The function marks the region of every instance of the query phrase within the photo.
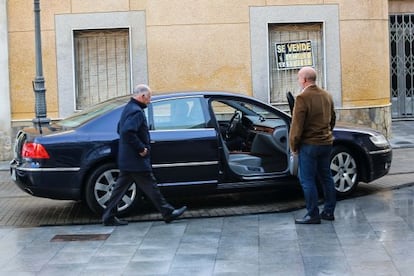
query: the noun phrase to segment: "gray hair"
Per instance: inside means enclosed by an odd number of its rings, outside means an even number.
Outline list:
[[[144,93],[144,94],[148,92],[151,92],[151,90],[148,85],[143,84],[139,84],[135,86],[133,90],[133,94],[140,94]]]

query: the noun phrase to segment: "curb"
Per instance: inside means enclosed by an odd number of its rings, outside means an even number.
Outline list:
[[[0,171],[8,171],[10,167],[10,161],[0,161]]]

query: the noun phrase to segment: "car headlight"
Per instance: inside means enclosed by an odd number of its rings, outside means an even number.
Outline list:
[[[378,147],[384,147],[389,146],[389,143],[385,136],[381,134],[376,134],[369,137],[372,143]]]

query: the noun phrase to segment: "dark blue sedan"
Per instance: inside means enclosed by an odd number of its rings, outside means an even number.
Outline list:
[[[288,136],[291,119],[290,115],[254,98],[238,94],[215,92],[190,92],[154,95],[146,113],[151,134],[153,168],[161,189],[167,195],[171,193],[213,193],[231,191],[238,189],[255,189],[273,186],[290,181],[297,183],[296,172],[288,144]],[[26,128],[17,133],[15,145],[15,157],[10,166],[11,177],[21,189],[34,196],[58,199],[83,200],[95,213],[101,213],[110,195],[119,173],[116,163],[118,143],[117,125],[122,109],[130,97],[126,96],[112,99],[75,114],[44,129]],[[334,131],[335,141],[331,161],[331,168],[338,195],[349,195],[356,189],[358,182],[370,182],[387,174],[391,166],[392,150],[386,138],[375,130],[352,127],[343,127],[338,124]],[[134,182],[130,187],[117,209],[122,213],[130,211],[142,200],[142,196]]]

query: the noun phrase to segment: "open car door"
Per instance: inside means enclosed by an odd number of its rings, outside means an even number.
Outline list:
[[[289,162],[289,170],[292,175],[297,176],[298,176],[298,155],[296,155],[291,152],[290,151]],[[287,99],[289,106],[290,111],[293,117],[293,112],[294,104],[295,100],[293,95],[289,90],[286,94]]]
[[[290,111],[293,116],[293,112],[294,104],[295,100],[293,95],[289,90],[286,94],[287,99],[289,106]]]

